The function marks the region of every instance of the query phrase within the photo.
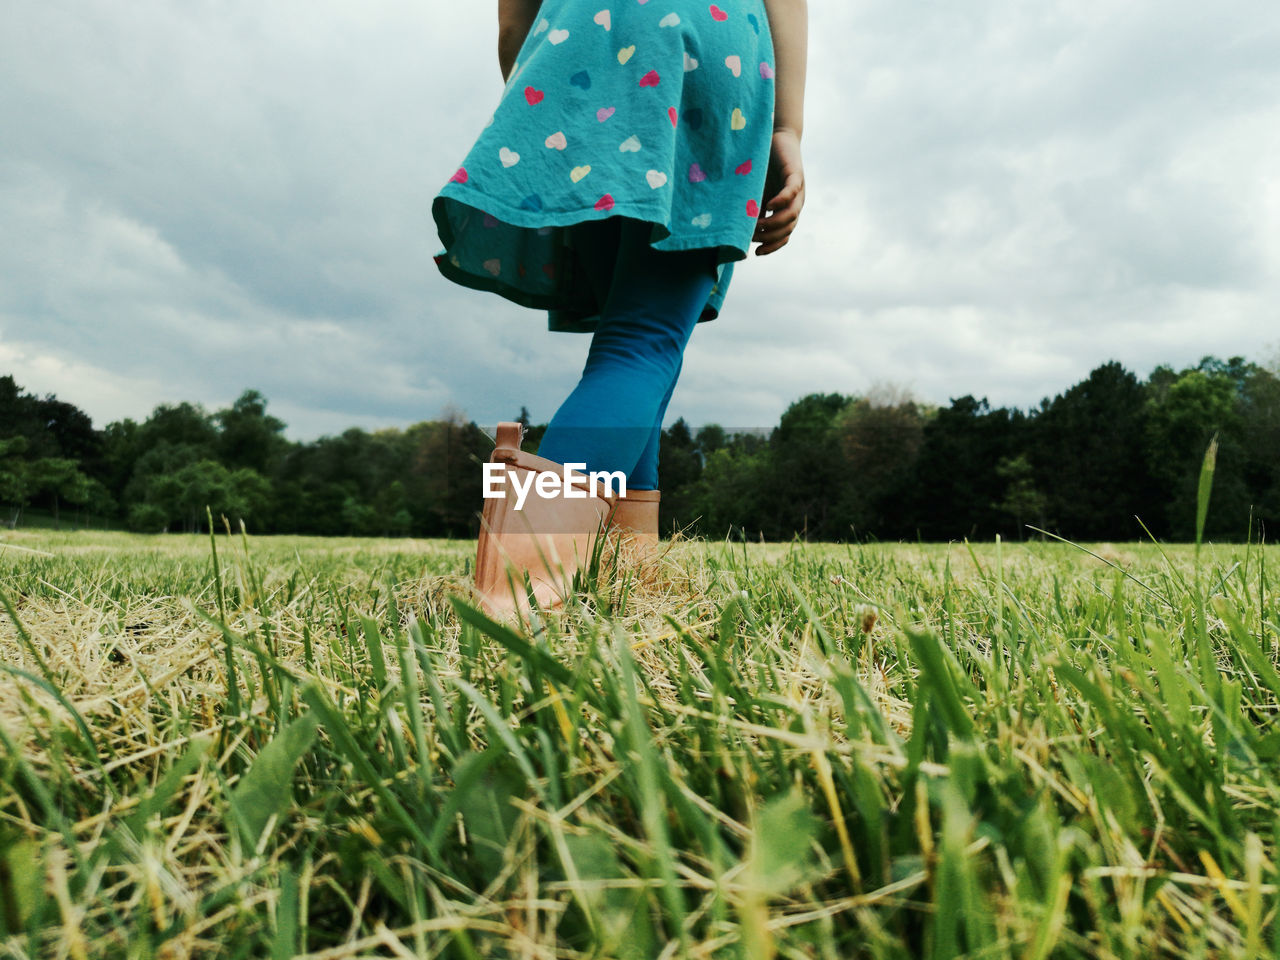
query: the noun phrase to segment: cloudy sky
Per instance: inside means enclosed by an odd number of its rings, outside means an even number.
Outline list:
[[[437,274],[430,202],[481,129],[501,91],[492,0],[7,0],[0,32],[0,372],[84,407],[99,425],[183,398],[221,407],[249,386],[263,391],[296,438],[431,419],[451,407],[487,426],[524,406],[544,422],[577,380],[588,338],[547,332],[544,315],[450,284]],[[771,425],[790,401],[813,390],[855,393],[894,383],[933,403],[968,393],[1029,407],[1114,358],[1144,376],[1156,363],[1191,364],[1207,353],[1265,359],[1280,349],[1280,11],[1274,0],[963,0],[811,0],[810,80],[805,139],[809,203],[790,247],[739,266],[724,314],[696,330],[668,416],[740,427]]]

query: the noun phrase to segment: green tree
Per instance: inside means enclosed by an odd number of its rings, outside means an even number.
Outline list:
[[[231,407],[218,411],[213,418],[220,428],[216,445],[218,460],[229,468],[248,468],[263,474],[268,472],[289,447],[289,443],[284,437],[285,423],[267,412],[267,400],[259,391],[250,389],[244,391]]]
[[[1120,539],[1141,533],[1133,517],[1141,516],[1145,522],[1162,522],[1163,516],[1151,517],[1155,486],[1149,472],[1146,441],[1148,412],[1147,392],[1136,376],[1113,361],[1094,369],[1086,379],[1044,404],[1030,425],[1027,453],[1035,474],[1033,485],[1044,493],[1046,522],[1071,539]],[[1039,511],[1022,514],[1040,519]]]
[[[835,433],[837,444],[832,453],[841,456],[845,480],[839,487],[839,514],[842,522],[857,531],[873,532],[881,536],[905,532],[909,504],[903,495],[910,483],[923,442],[925,415],[913,399],[901,391],[881,390],[876,396],[862,398],[846,406],[835,419]]]
[[[705,425],[698,430],[694,438],[697,448],[705,463],[705,458],[712,453],[725,447],[729,442],[727,434],[722,426],[713,423]]]
[[[41,494],[48,495],[52,504],[55,525],[60,526],[60,507],[63,502],[82,504],[90,500],[95,492],[94,482],[79,469],[76,460],[54,457],[27,458],[30,445],[25,436],[0,439],[0,501],[10,506],[8,525],[12,530],[19,523],[23,510]]]
[[[400,439],[405,465],[388,472],[387,480],[378,487],[383,492],[395,479],[403,478],[404,503],[382,514],[390,521],[402,507],[411,514],[411,529],[427,535],[472,536],[478,529],[478,514],[483,505],[480,463],[488,460],[493,444],[474,423],[467,421],[459,411],[447,410],[442,419],[413,425]],[[376,492],[370,491],[367,500],[378,503]]]
[[[132,504],[127,517],[127,524],[130,530],[140,533],[158,533],[167,532],[169,519],[165,510],[155,504],[147,503]]]
[[[88,496],[80,505],[88,523],[99,521],[104,524],[117,516],[119,505],[106,485],[99,479],[92,476],[89,480]]]
[[[140,437],[140,425],[132,419],[111,422],[102,430],[102,464],[99,476],[110,494],[118,504],[126,504],[130,502],[126,491],[133,476],[137,462],[144,450]]]
[[[172,493],[183,520],[183,529],[192,532],[200,531],[208,522],[208,514],[212,515],[216,531],[220,516],[226,513],[231,496],[229,471],[215,460],[203,459],[188,464],[174,475]]]
[[[156,407],[139,429],[139,440],[144,450],[166,443],[175,447],[192,447],[209,456],[214,456],[218,439],[218,434],[214,421],[199,404],[183,402],[178,404],[162,404]]]
[[[1040,526],[1044,524],[1043,516],[1047,498],[1036,488],[1033,468],[1025,454],[1001,457],[995,471],[1006,483],[1004,495],[999,504],[999,509],[1013,519],[1018,532],[1018,540],[1024,540],[1027,520],[1035,520]]]
[[[1244,444],[1243,472],[1255,510],[1255,517],[1270,540],[1280,531],[1280,355],[1269,364],[1254,367],[1243,386],[1241,400],[1241,427]]]
[[[710,538],[756,539],[760,537],[767,520],[765,501],[767,496],[772,467],[768,449],[760,446],[729,444],[712,450],[706,455],[705,464],[697,481],[683,492],[679,502],[684,505],[672,511],[671,520],[680,528],[689,527]]]
[[[134,461],[131,475],[120,498],[127,512],[136,504],[148,503],[163,509],[167,521],[183,520],[182,484],[176,479],[178,474],[190,465],[209,458],[200,446],[161,440],[149,446],[139,437],[138,447],[142,452]],[[190,528],[189,524],[184,523],[184,528]]]
[[[1003,408],[992,409],[987,400],[967,396],[956,399],[927,420],[910,495],[912,502],[912,527],[923,539],[992,538],[996,533],[1013,534],[1012,520],[1000,509],[1007,481],[996,471],[1001,458],[1017,455],[1025,447],[1028,419],[1020,411]]]
[[[28,442],[24,436],[17,436],[6,439],[0,439],[0,501],[9,506],[10,512],[7,524],[12,530],[20,520],[22,510],[30,500],[29,464],[21,455],[28,449]]]
[[[853,398],[837,393],[807,395],[789,406],[770,438],[768,476],[763,508],[765,515],[758,518],[766,538],[784,538],[800,533],[814,540],[844,540],[851,532],[846,518],[833,514],[833,506],[848,490],[852,483],[839,454],[838,417],[854,402]]]
[[[217,461],[207,459],[189,464],[173,476],[173,490],[166,490],[166,495],[174,497],[183,517],[184,529],[196,531],[208,522],[208,514],[212,514],[216,528],[221,526],[224,516],[233,531],[263,510],[270,501],[270,485],[257,471],[246,468],[231,471]]]
[[[30,495],[35,496],[44,493],[51,497],[55,526],[60,528],[60,506],[63,501],[75,504],[82,504],[89,500],[93,492],[92,480],[78,469],[78,462],[70,459],[48,457],[30,462],[28,469],[28,483]]]
[[[1147,452],[1149,468],[1158,485],[1164,510],[1164,529],[1175,539],[1185,540],[1193,537],[1199,469],[1206,447],[1215,434],[1219,439],[1219,450],[1207,531],[1209,536],[1244,535],[1249,513],[1249,496],[1242,477],[1243,433],[1240,399],[1241,384],[1233,373],[1207,358],[1199,367],[1184,370],[1171,382],[1162,377],[1150,391],[1147,421]],[[1152,504],[1152,512],[1156,512],[1160,505]]]
[[[11,375],[0,377],[0,437],[23,436],[28,443],[27,454],[29,459],[59,458],[79,461],[90,467],[96,467],[100,451],[100,436],[93,428],[91,418],[72,404],[61,401],[51,394],[42,398],[28,393],[16,383]]]
[[[673,525],[682,527],[695,521],[697,516],[695,501],[697,494],[696,487],[703,470],[702,459],[690,428],[683,418],[679,419],[660,434],[659,446],[659,475],[662,492],[659,504],[659,528],[665,531],[672,529]]]
[[[257,521],[260,526],[266,527],[267,514],[272,503],[272,486],[269,480],[252,468],[243,467],[229,472],[227,484],[228,497],[225,506],[225,512],[231,522],[233,530],[237,530],[242,522],[248,525],[250,521]]]
[[[374,504],[380,534],[386,536],[404,536],[410,532],[413,522],[413,517],[409,510],[403,481],[396,479],[379,492]]]
[[[372,536],[377,534],[379,522],[378,510],[373,506],[362,502],[349,495],[343,502],[341,516],[345,534],[349,536]]]

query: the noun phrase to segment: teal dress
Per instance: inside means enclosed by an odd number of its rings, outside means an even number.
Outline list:
[[[492,118],[432,205],[443,250],[434,260],[446,278],[549,313],[550,330],[593,331],[600,309],[575,254],[575,225],[612,216],[635,218],[651,224],[651,245],[658,250],[716,249],[719,277],[699,320],[717,317],[731,278],[733,263],[747,256],[762,201],[771,143],[774,103],[774,49],[762,0],[544,0]]]

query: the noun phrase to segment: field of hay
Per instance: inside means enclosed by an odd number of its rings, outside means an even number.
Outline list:
[[[604,958],[1252,958],[1278,954],[1277,830],[1280,825],[1280,601],[1271,582],[1280,554],[1275,547],[1029,544],[836,546],[678,542],[650,569],[597,571],[572,607],[517,631],[489,621],[464,602],[474,542],[3,533],[0,543],[0,955],[13,957]]]

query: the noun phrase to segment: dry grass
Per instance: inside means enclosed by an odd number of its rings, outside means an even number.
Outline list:
[[[0,548],[0,589],[16,616],[0,616],[0,858],[0,947],[14,957],[408,956],[1261,957],[1275,950],[1278,712],[1277,605],[1266,580],[1274,549],[1171,550],[1133,545],[1093,548],[1102,560],[1062,544],[953,547],[711,544],[677,538],[651,559],[608,555],[577,601],[513,632],[462,605],[474,543],[218,538],[216,565],[208,538],[6,534]]]

